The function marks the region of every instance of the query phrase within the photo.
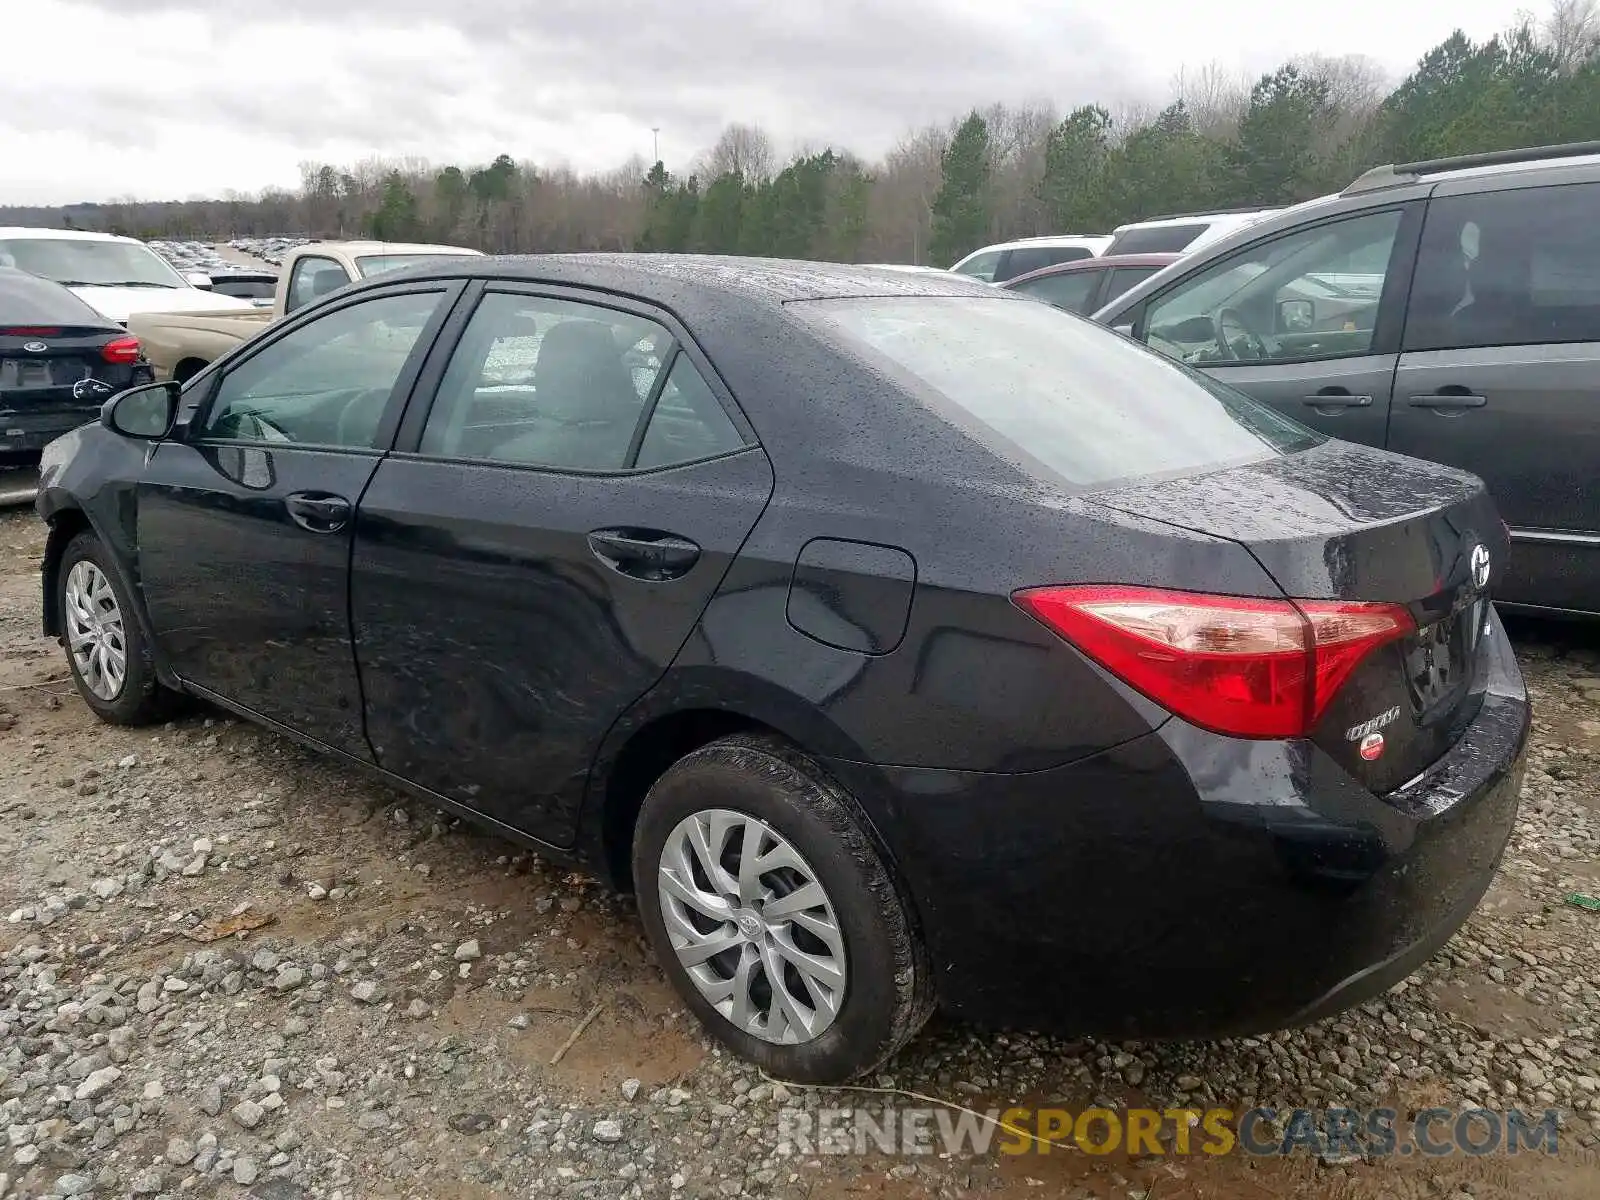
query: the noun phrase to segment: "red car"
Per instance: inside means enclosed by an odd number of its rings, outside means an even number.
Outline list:
[[[1148,253],[1087,258],[1046,267],[1017,277],[998,285],[1003,289],[1024,292],[1068,311],[1084,315],[1091,314],[1180,257],[1178,253]]]

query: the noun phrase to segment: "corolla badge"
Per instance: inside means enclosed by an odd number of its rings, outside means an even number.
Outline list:
[[[1474,546],[1469,558],[1473,582],[1477,589],[1482,590],[1487,586],[1490,578],[1492,565],[1490,554],[1485,545],[1479,544]]]
[[[46,352],[49,348],[46,343],[39,341],[29,341],[22,344],[21,350],[31,353],[41,353]]]

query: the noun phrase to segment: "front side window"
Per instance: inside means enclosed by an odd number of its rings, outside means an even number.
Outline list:
[[[1151,347],[1182,362],[1203,366],[1270,361],[1301,361],[1364,355],[1371,353],[1380,303],[1403,213],[1393,210],[1336,221],[1268,239],[1194,273],[1149,303],[1142,334]]]
[[[350,279],[346,269],[335,260],[319,256],[305,256],[295,263],[286,298],[285,311],[290,312],[349,283]]]
[[[1045,301],[1067,311],[1081,314],[1087,311],[1104,272],[1086,269],[1047,275],[1013,284],[1010,289]]]
[[[377,431],[395,384],[442,299],[442,292],[423,292],[372,298],[316,317],[277,340],[223,376],[203,422],[201,437],[357,449],[375,449]]]
[[[951,270],[988,282],[992,282],[1004,252],[1000,251],[986,251],[970,255],[954,266]]]
[[[1319,444],[1321,436],[1201,374],[1176,365],[1109,330],[1046,305],[1000,296],[833,300],[790,303],[789,308],[830,331],[845,350],[899,382],[906,392],[976,439],[1015,461],[1033,460],[1048,476],[1073,488],[1090,489],[1141,476],[1175,473],[1260,460]]]
[[[1595,221],[1600,185],[1571,184],[1438,198],[1430,202],[1422,236],[1405,337],[1407,351],[1600,341],[1600,222]]]
[[[170,265],[143,243],[80,238],[0,238],[0,266],[11,266],[68,286],[105,286],[187,288],[189,284]]]

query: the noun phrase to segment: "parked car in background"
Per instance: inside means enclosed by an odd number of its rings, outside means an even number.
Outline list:
[[[633,891],[653,949],[689,1007],[721,1043],[779,1077],[833,1082],[872,1070],[912,1037],[937,1002],[959,1017],[1114,1037],[1241,1035],[1315,1020],[1381,992],[1432,955],[1487,889],[1515,818],[1530,706],[1491,599],[1507,537],[1481,482],[1464,472],[1326,438],[1087,320],[956,275],[695,256],[584,254],[429,262],[314,301],[190,382],[133,389],[46,452],[40,483],[45,631],[62,639],[80,695],[106,721],[160,721],[177,690],[208,698],[554,856],[581,860]],[[1064,919],[1064,888],[1114,920]]]
[[[248,300],[257,307],[273,307],[279,276],[275,271],[251,269],[225,265],[210,272],[211,290],[217,294]]]
[[[140,338],[159,378],[186,381],[215,359],[273,323],[314,300],[357,280],[420,263],[464,256],[482,256],[479,250],[449,246],[358,241],[308,243],[289,251],[275,280],[271,306],[257,306],[253,300],[234,301],[246,310],[225,316],[150,313],[134,319],[129,326]]]
[[[14,268],[0,266],[0,466],[35,460],[45,444],[76,426],[93,419],[104,402],[117,392],[152,379],[151,368],[142,359],[138,340],[59,284]]]
[[[1486,479],[1509,526],[1516,551],[1498,595],[1502,603],[1560,613],[1600,614],[1600,223],[1600,142],[1385,166],[1363,175],[1338,195],[1299,205],[1216,244],[1103,308],[1095,317],[1327,434],[1462,467]]]
[[[949,268],[953,272],[991,283],[999,283],[1044,267],[1096,256],[1104,252],[1112,240],[1109,236],[1091,235],[1062,235],[1027,238],[985,247],[971,253]]]
[[[1109,246],[1103,253],[1114,255],[1157,253],[1191,253],[1279,212],[1280,208],[1249,208],[1216,212],[1181,214],[1154,218],[1125,224],[1115,229]]]
[[[125,325],[133,314],[147,312],[238,312],[250,309],[247,302],[198,288],[146,244],[132,238],[76,230],[0,227],[0,266],[14,267],[63,284],[105,317]]]
[[[1147,254],[1143,255],[1108,255],[1074,261],[1032,272],[1004,282],[1000,287],[1040,299],[1071,312],[1082,314],[1092,313],[1180,258],[1178,254]]]

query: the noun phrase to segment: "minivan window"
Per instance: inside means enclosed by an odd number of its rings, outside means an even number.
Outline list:
[[[1306,361],[1370,354],[1383,290],[1402,215],[1397,208],[1333,221],[1265,239],[1191,273],[1150,301],[1142,332],[1152,348],[1188,363],[1208,366],[1257,361]]]
[[[810,301],[790,305],[839,335],[845,346],[980,439],[1016,459],[1032,458],[1054,478],[1076,488],[1092,488],[1133,477],[1177,473],[1263,459],[1317,445],[1323,437],[1216,381],[1176,365],[1112,331],[1047,305],[1000,296],[849,299]]]
[[[1205,223],[1134,228],[1117,235],[1106,251],[1106,256],[1128,254],[1161,253],[1175,253],[1184,250],[1209,228]]]
[[[1445,197],[1430,201],[1423,231],[1404,344],[1408,351],[1600,341],[1600,222],[1595,221],[1600,185],[1583,183]]]

